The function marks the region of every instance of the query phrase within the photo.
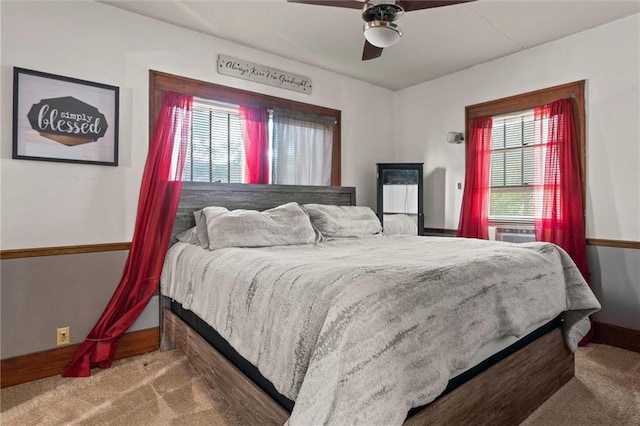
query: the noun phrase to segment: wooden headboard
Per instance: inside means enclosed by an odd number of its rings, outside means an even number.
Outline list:
[[[231,210],[239,209],[266,210],[290,202],[296,202],[300,204],[312,203],[336,205],[356,205],[355,187],[304,186],[290,185],[268,185],[224,183],[184,182],[171,238],[196,225],[193,212],[208,206],[218,206],[225,207]]]

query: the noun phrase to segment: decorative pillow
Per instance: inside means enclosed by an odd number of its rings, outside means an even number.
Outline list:
[[[195,226],[181,233],[176,237],[178,241],[191,244],[200,245],[200,242],[197,235],[196,227]]]
[[[228,209],[223,207],[211,206],[198,210],[193,213],[195,218],[196,226],[197,237],[199,241],[201,246],[206,248],[209,247],[209,241],[206,218],[204,212],[205,208],[208,210],[211,217],[228,212]]]
[[[205,208],[204,213],[206,219],[209,242],[209,249],[213,250],[228,247],[260,247],[280,245],[290,245],[314,243],[316,236],[308,216],[297,203],[289,203],[262,212],[251,210],[235,210],[222,213]]]
[[[314,227],[319,230],[324,237],[331,238],[357,238],[380,234],[383,229],[378,218],[371,208],[364,206],[344,206],[313,204],[306,204],[302,206],[308,214]]]
[[[201,246],[204,247],[208,247],[208,238],[206,226],[206,220],[204,216],[203,209],[198,210],[193,212],[196,225],[196,234]]]

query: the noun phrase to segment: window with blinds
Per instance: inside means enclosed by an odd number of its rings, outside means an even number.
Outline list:
[[[331,166],[334,122],[320,116],[298,113],[294,111],[278,111],[280,119],[276,120],[274,111],[269,109],[268,122],[269,144],[269,168],[273,171],[270,183],[310,185],[331,185]],[[191,137],[187,147],[183,176],[183,181],[232,183],[243,183],[246,162],[243,135],[243,124],[239,112],[239,106],[200,99],[193,99]]]
[[[224,105],[194,98],[192,114],[192,128],[191,139],[188,144],[183,176],[183,181],[242,183],[244,172],[244,147],[241,122],[237,107]]]
[[[516,115],[493,117],[491,145],[490,206],[490,220],[533,220],[535,210],[534,189],[534,146],[535,136],[533,110]]]
[[[333,136],[335,123],[334,119],[315,115],[278,109],[273,111],[270,117],[273,123],[272,130],[272,183],[276,184],[299,185],[316,185],[327,186],[331,185]]]

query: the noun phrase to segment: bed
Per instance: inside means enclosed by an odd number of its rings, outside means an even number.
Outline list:
[[[500,269],[484,261],[484,272],[478,276],[468,266],[479,262],[481,242],[474,240],[400,236],[342,239],[302,245],[249,249],[237,248],[209,251],[185,242],[172,245],[163,269],[163,349],[176,345],[186,353],[195,369],[224,395],[229,404],[250,424],[347,424],[407,424],[518,423],[573,376],[573,354],[564,342],[574,347],[584,330],[584,317],[599,307],[591,292],[585,291],[570,262],[547,246],[493,245],[486,259],[509,266],[511,253],[527,250],[541,262],[516,280],[512,266]],[[208,205],[263,210],[289,202],[355,206],[355,189],[347,188],[185,183],[173,233],[177,235],[194,226],[193,212]],[[457,310],[437,311],[443,303],[435,295],[444,299],[457,296],[467,311],[479,312],[465,321]],[[545,271],[552,257],[569,285],[556,289]],[[444,338],[446,331],[476,327],[485,331]],[[199,279],[211,273],[218,286],[211,290]],[[510,310],[495,320],[482,309]],[[423,262],[414,259],[425,250],[431,250]],[[555,288],[539,296],[535,288]],[[558,318],[567,303],[572,310]],[[417,287],[411,283],[421,280],[430,284]],[[500,293],[491,293],[494,286],[502,286]],[[536,318],[523,320],[525,311]],[[396,281],[407,284],[399,290]],[[448,345],[449,352],[438,350]],[[459,264],[454,258],[467,259]],[[503,330],[493,337],[494,329]]]

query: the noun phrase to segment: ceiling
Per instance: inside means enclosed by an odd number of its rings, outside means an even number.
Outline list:
[[[363,22],[358,9],[289,3],[284,0],[214,0],[184,1],[101,1],[110,5],[152,18],[211,35],[345,75],[393,90],[398,90],[513,53],[640,12],[640,1],[636,0],[479,0],[474,2],[405,13],[397,22],[403,30],[403,37],[396,45],[385,49],[381,58],[361,62],[364,39],[362,34]]]

